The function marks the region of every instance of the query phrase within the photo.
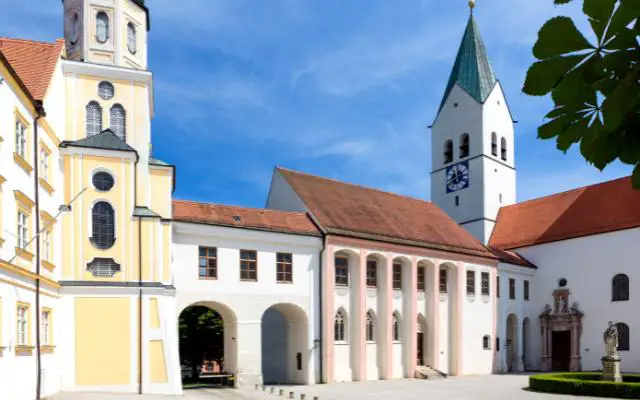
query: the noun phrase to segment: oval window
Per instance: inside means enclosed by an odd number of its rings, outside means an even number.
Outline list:
[[[109,100],[114,97],[114,93],[115,91],[114,87],[112,83],[105,81],[103,81],[99,83],[98,90],[99,97],[104,100]]]
[[[114,180],[113,176],[106,172],[98,172],[93,175],[92,182],[95,188],[99,191],[107,191],[111,190],[114,185]]]

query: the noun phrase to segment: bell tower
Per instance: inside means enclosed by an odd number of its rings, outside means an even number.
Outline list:
[[[432,128],[432,153],[431,200],[484,244],[489,241],[500,207],[516,202],[516,173],[514,159],[514,123],[501,86],[494,74],[473,13],[475,2],[471,0],[471,12],[462,40],[442,101]]]
[[[110,65],[143,70],[147,69],[147,33],[149,29],[149,12],[144,0],[63,0],[64,8],[64,33],[68,59],[98,64]]]

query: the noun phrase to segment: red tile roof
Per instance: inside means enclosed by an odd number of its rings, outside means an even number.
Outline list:
[[[0,38],[0,50],[12,67],[16,72],[35,100],[43,101],[52,78],[55,67],[58,61],[62,56],[64,45],[64,39],[59,39],[54,43],[49,43],[18,39]]]
[[[505,250],[598,234],[632,228],[640,227],[640,190],[633,190],[630,176],[610,181],[504,207],[499,212],[489,246]]]
[[[519,254],[513,251],[506,250],[502,250],[497,248],[491,248],[490,246],[490,250],[498,257],[500,261],[511,264],[531,268],[537,268],[537,267]]]
[[[315,219],[328,233],[436,249],[480,256],[496,259],[492,253],[437,206],[429,202],[306,174],[281,168],[276,171],[280,173],[305,204]]]
[[[277,211],[264,209],[256,209],[179,200],[173,200],[173,221],[243,228],[255,229],[286,233],[320,236],[322,234],[306,213]]]

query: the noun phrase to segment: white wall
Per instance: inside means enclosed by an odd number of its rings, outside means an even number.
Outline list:
[[[545,304],[553,304],[552,293],[557,286],[560,278],[566,278],[571,292],[570,303],[578,303],[580,309],[584,314],[581,340],[582,370],[586,371],[602,369],[600,358],[605,354],[602,335],[609,321],[626,323],[630,329],[630,351],[620,351],[622,370],[628,372],[640,372],[640,321],[637,317],[640,306],[640,276],[638,272],[637,248],[640,241],[640,228],[632,229],[578,238],[524,248],[517,250],[520,254],[538,266],[531,288],[532,298],[529,305],[530,312],[536,316],[532,321],[532,348],[533,354],[541,355],[541,341],[539,324],[537,317],[544,309]],[[611,302],[611,283],[613,276],[619,273],[625,273],[630,279],[630,302]]]
[[[266,204],[266,208],[278,210],[291,211],[308,212],[308,209],[304,203],[278,171],[274,171]]]
[[[314,347],[314,339],[318,337],[320,327],[313,323],[317,315],[316,290],[321,238],[317,237],[267,232],[254,230],[183,223],[174,223],[172,254],[173,258],[174,284],[177,290],[177,317],[186,307],[196,304],[212,305],[228,323],[226,313],[233,316],[238,323],[234,341],[225,331],[225,341],[232,340],[237,348],[237,371],[240,384],[249,384],[262,381],[262,358],[261,327],[262,317],[270,307],[281,304],[289,305],[287,310],[277,309],[285,314],[298,309],[301,315],[286,315],[289,322],[306,320],[306,325],[295,332],[305,332],[305,337],[297,337],[299,347],[302,345],[304,378],[296,371],[297,383],[314,383],[318,359]],[[198,275],[198,246],[216,247],[218,259],[218,280],[199,280]],[[242,249],[258,251],[258,282],[241,282],[239,276],[240,265],[238,252]],[[276,283],[276,256],[277,252],[293,253],[293,283]],[[295,353],[288,356],[288,366],[295,365]],[[276,339],[267,337],[264,341],[276,344]]]

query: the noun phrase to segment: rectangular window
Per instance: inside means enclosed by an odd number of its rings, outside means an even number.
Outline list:
[[[420,265],[417,269],[417,290],[420,291],[424,292],[425,291],[426,281],[426,268],[424,267],[420,267]]]
[[[498,276],[496,276],[496,294],[497,298],[500,298],[500,277]]]
[[[19,304],[17,307],[17,346],[24,346],[28,345],[28,319],[29,305]]]
[[[51,310],[43,310],[41,316],[41,344],[44,346],[51,346]]]
[[[530,289],[530,285],[528,280],[524,280],[523,284],[524,298],[525,301],[529,301]]]
[[[46,229],[42,232],[41,236],[42,250],[42,258],[44,261],[51,262],[52,260],[52,255],[51,248],[52,250],[51,241],[52,233],[50,229]]]
[[[199,279],[217,279],[217,249],[213,247],[204,247],[200,246],[199,249]]]
[[[257,252],[253,250],[240,250],[240,281],[257,281]]]
[[[402,265],[400,264],[393,264],[393,269],[392,286],[394,290],[401,290],[402,288]]]
[[[515,279],[511,278],[509,278],[509,299],[513,299],[512,300],[516,298],[516,290]]]
[[[439,289],[440,293],[447,293],[448,289],[447,274],[447,270],[445,269],[440,269],[439,272]]]
[[[344,257],[335,257],[335,282],[336,286],[348,286],[349,284],[348,262],[348,258]]]
[[[276,257],[277,259],[277,282],[288,283],[292,283],[292,254],[288,253],[277,253]]]
[[[367,287],[377,288],[377,261],[373,260],[368,260],[366,266],[366,283]]]
[[[44,180],[49,181],[49,152],[43,147],[42,146],[40,153],[40,171],[39,176],[44,179]]]
[[[490,294],[490,276],[488,272],[482,272],[481,275],[481,294],[485,296],[489,296]]]
[[[475,278],[476,274],[475,271],[470,270],[466,270],[466,293],[469,295],[475,295]]]
[[[20,119],[16,119],[15,131],[16,139],[16,153],[25,160],[26,158],[26,146],[27,142],[26,133],[26,126]]]
[[[28,218],[26,214],[22,211],[18,211],[17,216],[17,230],[18,238],[17,236],[18,244],[18,248],[25,249],[28,242]]]

